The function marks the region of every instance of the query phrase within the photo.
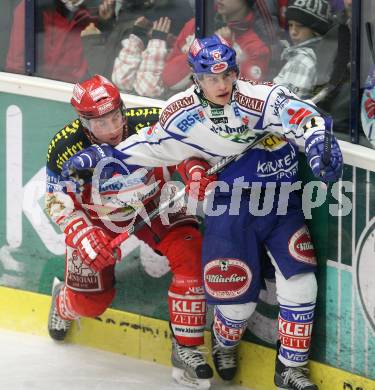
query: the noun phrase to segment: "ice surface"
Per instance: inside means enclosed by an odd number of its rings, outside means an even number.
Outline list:
[[[189,388],[176,384],[171,377],[171,368],[156,364],[126,357],[121,355],[84,347],[72,344],[59,344],[48,338],[4,330],[0,330],[0,390],[96,390],[100,389],[111,390],[188,390]],[[210,390],[250,390],[243,387],[214,382]]]

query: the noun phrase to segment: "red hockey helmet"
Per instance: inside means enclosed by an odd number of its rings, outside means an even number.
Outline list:
[[[76,83],[73,90],[73,95],[71,101],[72,106],[74,107],[80,117],[87,119],[96,118],[104,115],[116,109],[124,107],[118,88],[105,77],[99,75],[95,75],[81,83]]]

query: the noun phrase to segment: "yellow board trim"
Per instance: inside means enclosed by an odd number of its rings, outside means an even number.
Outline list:
[[[108,309],[99,319],[82,319],[79,325],[75,322],[66,341],[78,344],[125,355],[170,366],[171,337],[167,321],[150,318],[135,314],[112,309]],[[29,333],[42,336],[48,336],[47,321],[50,302],[50,297],[45,295],[3,287],[0,287],[0,327],[10,330]],[[247,342],[242,342],[239,351],[239,368],[235,382],[244,386],[257,390],[274,390],[273,377],[275,352],[271,349]],[[375,390],[375,381],[326,365],[311,361],[310,366],[312,379],[318,384],[320,390]],[[206,332],[207,347],[210,348],[209,334]]]

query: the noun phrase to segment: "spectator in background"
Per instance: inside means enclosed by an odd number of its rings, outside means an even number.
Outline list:
[[[250,0],[249,4],[254,3],[253,9],[254,15],[254,29],[261,39],[269,46],[271,46],[275,44],[285,28],[286,24],[285,19],[285,12],[288,0]]]
[[[348,20],[348,25],[350,26],[351,19],[352,15],[352,0],[344,0],[344,11],[347,16]]]
[[[345,0],[344,3],[339,1],[331,1],[332,11],[332,26],[317,45],[314,49],[317,59],[317,64],[316,73],[318,78],[317,82],[317,86],[314,90],[312,98],[318,107],[329,113],[333,120],[335,132],[340,131],[347,132],[350,127],[350,74],[351,34],[350,30],[351,24],[351,0]],[[341,3],[343,3],[344,9],[341,8]]]
[[[81,31],[91,22],[97,19],[84,8],[84,0],[54,0],[52,6],[50,1],[43,0],[38,2],[36,19],[37,31],[37,75],[45,77],[70,82],[74,82],[83,79],[87,74],[87,63],[84,57],[80,36]],[[25,61],[25,0],[22,0],[15,8],[8,52],[6,62],[6,71],[20,73],[24,73]]]
[[[245,0],[216,0],[217,12],[220,16],[220,21],[217,25],[216,33],[228,41],[235,49],[239,59],[241,75],[245,77],[254,80],[262,80],[267,73],[270,56],[270,51],[267,45],[260,38],[253,28],[254,20],[253,1]],[[162,75],[165,85],[173,90],[179,90],[185,88],[191,84],[191,71],[187,62],[187,55],[189,48],[195,37],[195,20],[193,17],[184,27],[177,38],[173,48],[167,59]]]
[[[278,19],[280,27],[285,30],[286,28],[287,30],[286,12],[288,1],[289,0],[279,0],[277,1],[278,5]]]
[[[15,8],[17,4],[20,0],[7,0],[9,1],[3,2],[0,15],[0,71],[3,71],[5,68],[6,58],[9,46],[10,33],[12,25],[12,16]]]
[[[315,50],[318,43],[322,40],[322,36],[327,33],[332,25],[331,16],[331,11],[329,3],[324,0],[312,0],[304,3],[297,0],[292,0],[287,7],[286,16],[288,23],[291,44],[285,40],[285,46],[280,59],[287,61],[273,81],[277,84],[284,85],[301,98],[310,98],[318,80],[317,61],[325,61],[322,58],[318,59]]]
[[[132,33],[122,41],[122,48],[115,60],[112,75],[112,82],[123,91],[130,92],[134,91],[138,95],[150,97],[159,97],[164,93],[164,88],[161,76],[167,54],[167,40],[171,25],[171,20],[167,17],[162,17],[153,23],[143,16],[135,20]]]
[[[160,33],[157,38],[163,40],[165,37],[162,30],[166,28],[161,20],[165,18],[173,19],[168,32],[172,34],[176,34],[193,14],[193,10],[188,2],[184,0],[124,0],[115,4],[113,0],[102,0],[101,5],[108,10],[108,15],[107,24],[111,26],[109,33],[103,32],[93,24],[87,27],[81,34],[85,56],[87,58],[89,69],[89,74],[100,74],[111,80],[114,69],[115,58],[123,59],[120,54],[123,48],[122,42],[132,34],[138,37],[147,35],[146,30],[150,34],[154,30],[152,41],[157,36],[156,31],[153,27],[154,22],[160,22],[154,27],[161,28]],[[116,76],[116,83],[121,88],[120,76]],[[139,21],[142,18],[151,22],[141,26],[145,23]],[[152,92],[153,96],[156,96],[162,92]],[[158,42],[158,46],[164,46],[164,43]],[[149,43],[145,37],[144,43]],[[149,51],[145,53],[149,56]],[[130,43],[133,43],[134,37]]]
[[[195,5],[195,0],[190,1],[184,0],[116,0],[116,19],[120,22],[124,20],[130,19],[134,20],[137,13],[140,13],[152,22],[157,21],[160,17],[165,16],[171,19],[173,18],[173,23],[171,26],[171,33],[176,36],[177,36],[187,21],[193,16],[193,12]]]

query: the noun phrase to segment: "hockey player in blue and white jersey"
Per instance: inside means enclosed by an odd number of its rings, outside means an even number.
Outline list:
[[[190,194],[202,200],[209,185],[218,178],[226,183],[224,191],[215,191],[214,205],[224,207],[225,211],[218,216],[206,216],[203,255],[204,280],[207,302],[215,306],[212,333],[214,363],[219,375],[226,380],[232,379],[236,371],[236,349],[246,328],[248,318],[254,312],[262,280],[263,266],[262,255],[264,246],[275,268],[277,295],[280,307],[279,320],[279,339],[275,369],[275,384],[281,389],[315,390],[319,388],[309,380],[307,367],[317,292],[315,252],[305,223],[300,200],[295,190],[289,194],[287,207],[281,212],[278,206],[285,203],[281,193],[285,182],[296,182],[298,146],[305,148],[307,161],[315,176],[325,181],[335,181],[341,176],[343,163],[341,151],[334,135],[331,140],[329,161],[323,162],[326,121],[312,105],[300,100],[286,88],[268,83],[259,84],[239,79],[235,51],[218,34],[202,39],[195,39],[189,51],[189,62],[192,69],[195,85],[169,99],[161,113],[158,123],[123,141],[113,150],[106,148],[108,155],[119,157],[126,164],[153,166],[178,164],[178,168]],[[217,176],[204,176],[207,168],[227,156],[241,154],[249,143],[264,132],[270,132],[269,136]],[[92,146],[68,161],[65,170],[93,168],[101,158]],[[265,213],[254,213],[249,205],[251,194],[257,187],[260,191]],[[274,187],[275,197],[268,203],[265,188]],[[238,211],[233,211],[233,200],[238,200]]]

